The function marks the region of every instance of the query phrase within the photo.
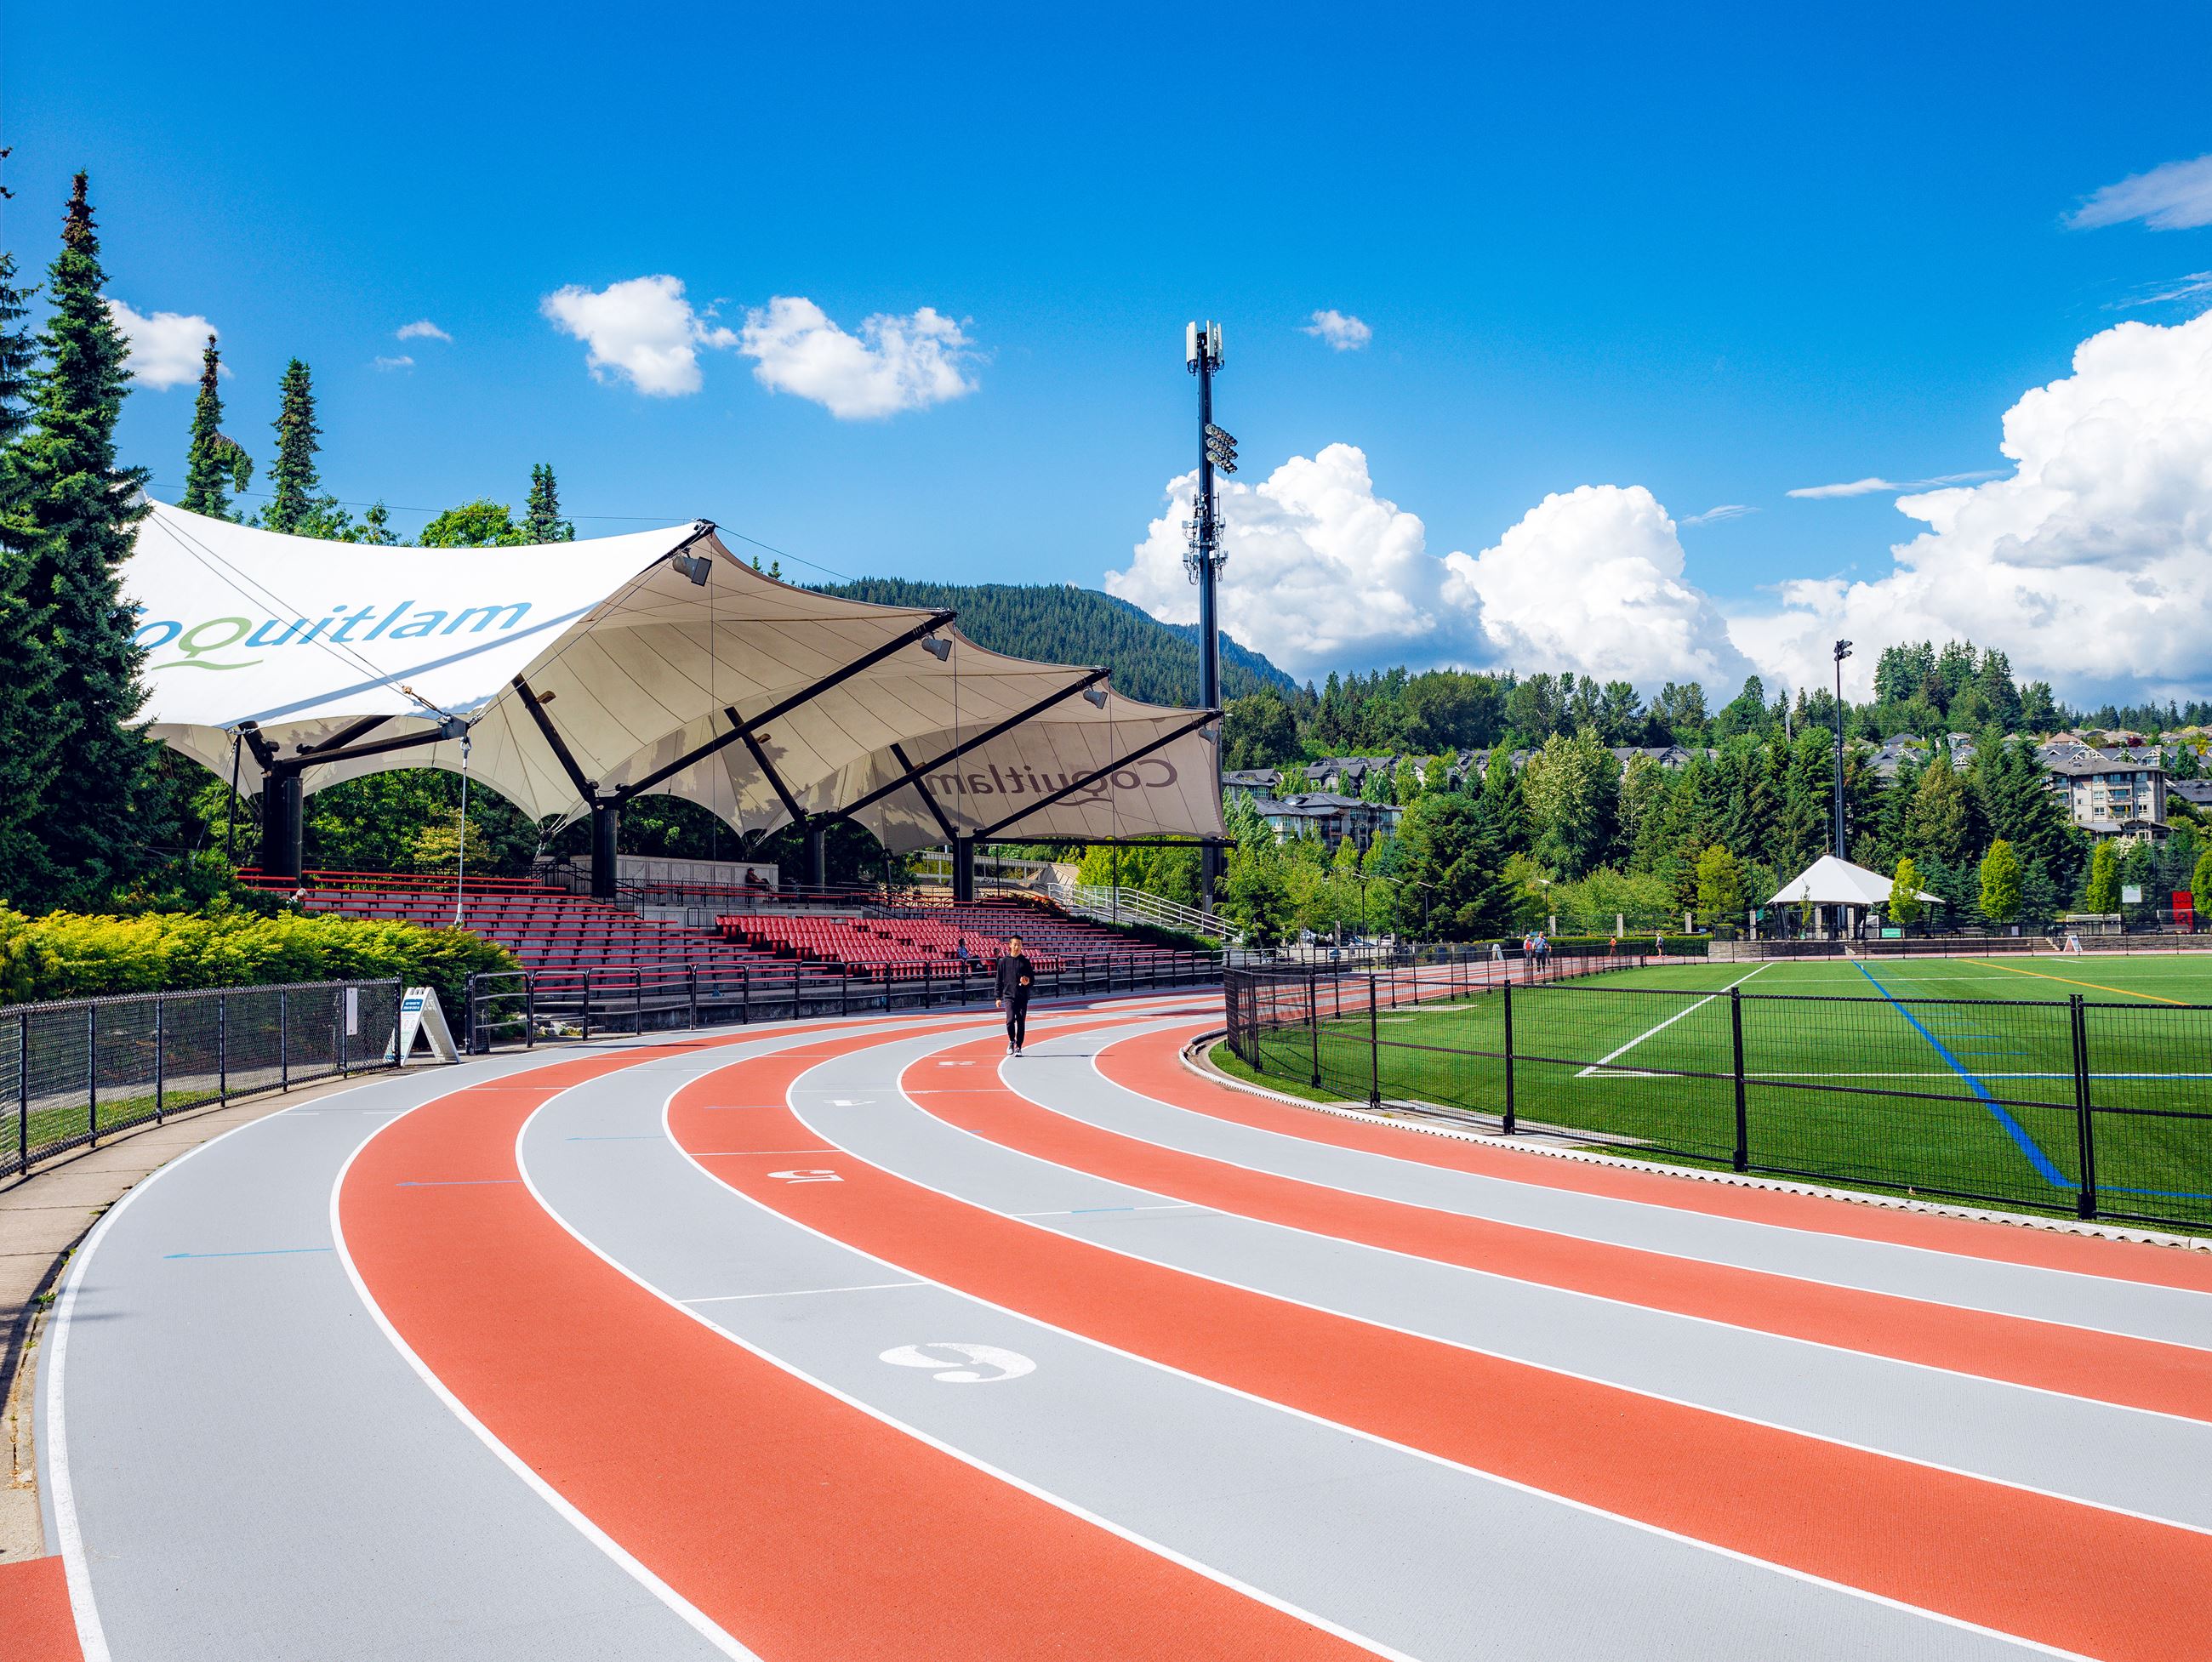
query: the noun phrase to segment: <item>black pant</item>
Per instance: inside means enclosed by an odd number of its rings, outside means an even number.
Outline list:
[[[1027,992],[1010,996],[1006,1001],[1006,1030],[1010,1044],[1017,1049],[1021,1048],[1025,1040],[1026,1018],[1029,998]]]

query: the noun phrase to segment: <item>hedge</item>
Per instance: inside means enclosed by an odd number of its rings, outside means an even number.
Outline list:
[[[434,987],[449,1011],[458,1011],[470,973],[518,969],[512,953],[462,928],[425,929],[405,922],[291,913],[265,916],[239,910],[219,900],[198,912],[115,916],[54,913],[34,918],[0,908],[0,1004],[153,991],[357,979],[389,979]]]

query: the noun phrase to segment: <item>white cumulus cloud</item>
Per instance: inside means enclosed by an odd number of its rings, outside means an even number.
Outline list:
[[[129,367],[136,385],[157,390],[196,382],[201,372],[202,355],[207,339],[217,332],[204,316],[164,312],[144,315],[111,296],[105,300],[115,325],[129,342]]]
[[[1218,484],[1225,558],[1220,591],[1223,625],[1236,638],[1296,672],[1357,667],[1409,656],[1427,662],[1455,658],[1463,643],[1464,621],[1441,606],[1442,563],[1426,552],[1423,522],[1376,494],[1363,451],[1339,442],[1310,458],[1293,457],[1260,484]],[[1169,482],[1166,512],[1152,521],[1127,570],[1106,574],[1106,589],[1169,622],[1195,622],[1197,599],[1182,567],[1196,487],[1195,470]]]
[[[432,339],[450,344],[453,339],[450,334],[426,318],[402,325],[395,333],[395,338],[403,342],[411,339]]]
[[[1479,556],[1455,553],[1445,557],[1444,600],[1478,615],[1491,662],[1522,670],[1571,668],[1602,679],[1621,678],[1648,687],[1672,678],[1723,685],[1741,676],[1747,665],[1729,640],[1726,622],[1710,598],[1684,579],[1685,556],[1673,520],[1643,486],[1587,485],[1547,496]]]
[[[977,389],[969,371],[976,355],[960,323],[926,306],[908,316],[878,314],[864,319],[856,335],[842,329],[810,299],[775,295],[766,307],[750,310],[738,343],[739,350],[755,360],[754,376],[763,385],[819,403],[841,420],[879,418],[956,399]]]
[[[1301,331],[1322,340],[1338,352],[1361,349],[1372,340],[1372,329],[1359,318],[1330,308],[1312,312],[1310,323]]]
[[[391,356],[379,355],[374,360],[374,366],[379,371],[387,372],[412,367],[415,361],[411,355],[400,355]]]
[[[639,392],[670,397],[698,392],[702,384],[697,354],[700,347],[721,348],[736,344],[736,335],[698,313],[684,296],[684,283],[672,276],[657,275],[617,282],[598,292],[574,284],[544,297],[541,312],[564,332],[587,343],[587,367],[601,379],[611,371],[626,377]]]
[[[1901,497],[1897,507],[1929,528],[1893,549],[1893,571],[1873,580],[1809,579],[1783,583],[1778,610],[1735,618],[1731,633],[1747,654],[1796,685],[1818,676],[1837,636],[1869,646],[1957,635],[2004,647],[2019,675],[2050,678],[2066,696],[2203,695],[2212,678],[2206,619],[2212,616],[2212,312],[2170,326],[2127,321],[2090,337],[2076,348],[2070,375],[2027,392],[2004,416],[2002,450],[2014,469],[1989,482]],[[1865,652],[1850,664],[1865,686],[1875,653]]]
[[[2212,224],[2212,154],[2190,160],[2168,162],[2099,189],[2067,221],[2074,228],[2091,228],[2140,220],[2154,229],[2191,228]]]
[[[1724,678],[1743,670],[1722,621],[1705,597],[1680,579],[1684,554],[1666,513],[1643,488],[1589,487],[1547,498],[1481,555],[1430,554],[1421,519],[1376,493],[1364,452],[1341,442],[1284,463],[1264,482],[1220,487],[1224,562],[1220,587],[1223,628],[1285,668],[1302,676],[1400,662],[1577,670],[1655,685],[1671,677]],[[1152,522],[1127,569],[1106,574],[1107,590],[1171,622],[1194,622],[1197,601],[1182,567],[1196,475],[1170,481],[1167,511]]]

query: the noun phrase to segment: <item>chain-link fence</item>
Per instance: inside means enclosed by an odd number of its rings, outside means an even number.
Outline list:
[[[2212,1005],[1782,994],[1620,986],[1510,964],[1403,966],[1373,974],[1239,969],[1226,974],[1230,1047],[1258,1074],[1357,1101],[1414,1100],[1480,1115],[1507,1133],[1544,1132],[1616,1153],[2003,1206],[2212,1229]]]
[[[391,1066],[401,991],[398,981],[377,980],[175,992],[23,1005],[0,1010],[0,1109],[9,1121],[0,1139],[0,1177],[136,1125],[204,1106],[369,1068]]]

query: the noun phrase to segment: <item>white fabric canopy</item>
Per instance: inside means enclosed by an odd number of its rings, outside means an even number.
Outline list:
[[[1888,904],[1893,885],[1892,877],[1826,854],[1782,888],[1767,904],[1801,904],[1881,907]],[[1943,905],[1940,897],[1924,891],[1916,891],[1921,900]]]
[[[784,794],[810,815],[836,813],[927,763],[929,794],[959,834],[987,831],[1121,757],[1168,739],[1142,759],[1005,827],[1007,837],[1223,835],[1202,713],[1137,704],[1102,691],[1101,672],[1007,658],[975,646],[927,609],[876,606],[771,580],[730,553],[704,524],[538,547],[457,550],[358,547],[268,533],[153,503],[123,577],[148,650],[146,717],[155,736],[228,778],[235,731],[248,722],[277,762],[434,731],[453,716],[470,725],[469,771],[536,818],[567,820],[590,803],[544,726],[550,724],[584,785],[599,793],[672,793],[703,804],[743,831],[787,822]],[[944,842],[946,833],[916,783],[893,791],[854,815],[895,849]],[[303,767],[305,791],[396,767],[461,767],[461,743],[448,739]],[[669,555],[705,557],[703,585]],[[259,790],[263,773],[247,754],[240,788]]]

